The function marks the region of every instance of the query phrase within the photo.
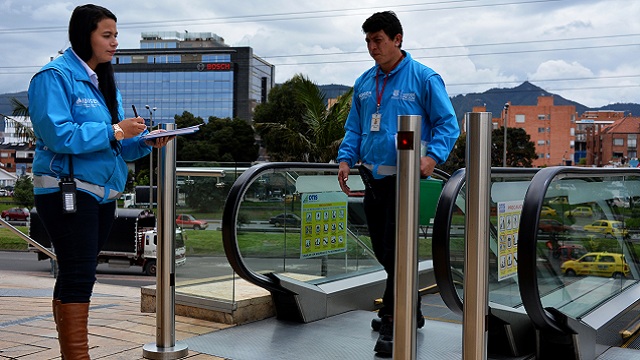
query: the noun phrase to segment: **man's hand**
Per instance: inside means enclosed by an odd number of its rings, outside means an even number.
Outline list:
[[[422,178],[426,178],[432,175],[433,172],[436,164],[436,161],[432,158],[428,156],[423,156],[420,160],[420,168],[421,176]]]
[[[350,195],[351,191],[347,183],[350,172],[350,169],[349,165],[345,162],[340,162],[339,166],[338,177],[338,181],[342,190],[345,194]]]

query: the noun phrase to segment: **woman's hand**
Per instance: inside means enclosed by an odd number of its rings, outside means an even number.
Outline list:
[[[140,117],[132,118],[125,119],[118,124],[124,132],[124,139],[131,138],[137,136],[143,132],[147,128],[144,122],[144,119]]]
[[[155,148],[161,148],[165,146],[169,141],[175,138],[175,136],[167,136],[165,137],[161,137],[148,140],[144,140],[146,144]],[[162,132],[166,132],[166,130],[162,129],[151,131],[150,134],[154,134]]]

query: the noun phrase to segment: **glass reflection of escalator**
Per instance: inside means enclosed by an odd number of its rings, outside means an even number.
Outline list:
[[[640,275],[638,257],[638,231],[640,227],[640,205],[624,199],[640,198],[640,170],[634,169],[581,168],[560,167],[543,169],[534,176],[525,198],[520,231],[519,263],[518,274],[524,306],[536,330],[539,346],[537,352],[540,358],[558,357],[588,359],[639,358],[638,345],[633,343],[637,336],[640,311],[638,304],[640,297]],[[552,234],[539,231],[539,222],[545,218],[552,218],[564,226]],[[560,248],[579,249],[578,254],[565,258],[554,255]],[[547,272],[535,271],[543,260],[551,270]],[[550,217],[543,208],[553,210]]]
[[[518,288],[518,280],[514,273],[506,276],[504,272],[500,272],[500,247],[504,242],[500,242],[499,236],[503,235],[505,224],[498,224],[498,205],[512,202],[521,203],[530,181],[537,169],[494,168],[491,175],[490,233],[489,279],[488,354],[509,358],[527,358],[533,355],[534,347],[530,340],[535,338],[534,330],[524,310]],[[434,269],[441,296],[451,311],[461,315],[463,311],[463,284],[465,248],[465,223],[466,219],[465,198],[465,170],[461,169],[454,173],[444,186],[437,208],[433,237]],[[508,245],[509,249],[517,247],[518,240],[514,237]],[[512,232],[517,230],[517,224],[509,224],[509,229],[513,228]],[[515,269],[512,263],[510,268]]]
[[[632,170],[563,168],[549,168],[536,171],[517,169],[492,169],[489,290],[488,353],[501,357],[534,356],[539,359],[571,358],[580,359],[640,358],[639,349],[640,309],[639,263],[640,239],[640,201],[636,206],[634,199],[640,200],[640,171]],[[436,276],[443,300],[452,311],[462,314],[463,292],[461,276],[463,267],[464,235],[459,233],[460,223],[455,217],[465,217],[464,169],[453,174],[443,189],[437,212],[434,230],[434,264]],[[520,199],[522,203],[517,242],[517,277],[501,279],[498,273],[499,226],[496,222],[496,205]]]

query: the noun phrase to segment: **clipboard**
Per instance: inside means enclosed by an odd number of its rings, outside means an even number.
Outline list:
[[[200,125],[196,125],[179,129],[169,130],[163,132],[159,132],[151,134],[150,133],[140,137],[145,140],[150,140],[163,137],[183,135],[190,134],[197,132],[202,124],[198,124]]]

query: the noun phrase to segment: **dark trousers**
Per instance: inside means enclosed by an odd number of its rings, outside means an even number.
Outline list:
[[[89,303],[96,277],[97,256],[106,241],[115,217],[116,202],[101,204],[92,196],[78,189],[76,197],[77,201],[77,212],[70,214],[62,213],[62,203],[61,192],[35,196],[35,205],[39,216],[50,238],[57,257],[58,272],[52,298],[59,300],[63,303]]]
[[[370,236],[374,253],[377,259],[383,267],[387,275],[386,283],[383,298],[383,305],[378,314],[381,317],[387,315],[393,315],[394,310],[395,258],[396,236],[396,176],[388,176],[381,179],[369,179],[366,190],[363,204]],[[418,295],[417,314],[421,318],[420,304],[420,300]]]

